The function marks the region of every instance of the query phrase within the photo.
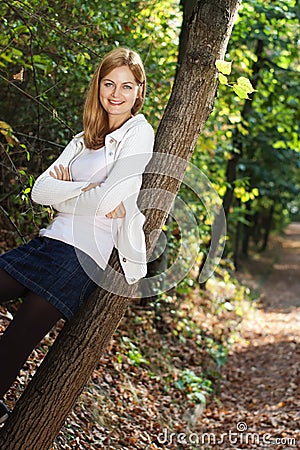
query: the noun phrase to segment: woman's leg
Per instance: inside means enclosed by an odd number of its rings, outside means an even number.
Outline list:
[[[25,295],[28,290],[27,288],[11,276],[4,270],[0,267],[0,304],[1,304],[7,301],[16,299]]]
[[[28,291],[15,317],[3,334],[0,339],[0,363],[1,367],[0,374],[0,399],[4,396],[14,381],[31,352],[42,339],[51,329],[63,315],[44,298],[30,291]]]

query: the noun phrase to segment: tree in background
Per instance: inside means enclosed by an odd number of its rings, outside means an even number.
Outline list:
[[[291,211],[299,211],[299,191],[300,187],[299,168],[299,59],[297,45],[299,38],[298,16],[299,12],[295,1],[291,0],[277,2],[254,0],[242,2],[225,59],[232,62],[232,67],[222,79],[214,110],[204,131],[201,135],[191,161],[203,170],[212,181],[223,201],[224,210],[228,219],[228,240],[225,254],[231,258],[238,267],[239,254],[247,255],[251,236],[255,251],[266,248],[268,237],[271,229],[279,230],[284,227],[291,216]],[[205,247],[209,246],[210,238],[206,212],[202,204],[194,203],[198,216],[200,234],[204,249],[199,262],[199,272],[205,260]],[[237,82],[240,77],[247,77],[257,91],[251,94],[239,89]],[[179,193],[185,200],[193,201],[184,186]],[[195,278],[191,277],[191,283],[195,283]]]

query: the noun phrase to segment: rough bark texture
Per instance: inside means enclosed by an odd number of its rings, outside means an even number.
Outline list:
[[[100,289],[81,309],[77,315],[65,326],[31,382],[17,404],[11,416],[0,432],[0,450],[48,450],[90,376],[123,316],[130,299],[112,294]],[[187,50],[173,88],[172,95],[158,130],[156,138],[156,152],[168,153],[179,156],[185,160],[189,160],[200,132],[212,109],[217,86],[217,75],[214,61],[223,57],[233,25],[233,19],[241,0],[199,0],[190,19]],[[171,169],[176,170],[177,180],[166,175],[150,174],[144,176],[143,189],[160,189],[169,191],[173,194],[167,198],[169,210],[185,171],[185,165],[178,167],[160,167],[167,175]],[[154,229],[160,230],[168,213],[152,209],[145,226],[146,235]],[[115,252],[112,259],[114,267],[119,266]]]
[[[181,0],[180,3],[182,10],[183,17],[179,40],[179,47],[178,62],[178,66],[179,68],[181,64],[185,55],[188,41],[188,28],[189,20],[192,14],[194,8],[197,2],[197,0]]]

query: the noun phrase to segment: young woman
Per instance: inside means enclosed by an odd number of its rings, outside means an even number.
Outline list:
[[[144,215],[138,210],[136,202],[139,192],[145,167],[151,158],[154,140],[153,130],[143,115],[139,113],[144,101],[146,90],[146,77],[141,59],[137,53],[123,48],[117,48],[105,56],[95,71],[88,91],[83,114],[84,131],[73,138],[59,157],[36,181],[32,190],[32,200],[40,204],[51,205],[57,212],[55,218],[47,228],[40,230],[39,236],[27,243],[0,256],[0,303],[21,297],[23,301],[14,319],[6,329],[0,340],[0,399],[4,397],[31,352],[38,343],[61,318],[69,320],[88,296],[96,289],[105,275],[104,271],[114,246],[117,248],[126,283],[131,284],[146,275],[146,258],[145,237],[143,231]],[[4,402],[0,400],[0,423],[6,420],[9,412]]]

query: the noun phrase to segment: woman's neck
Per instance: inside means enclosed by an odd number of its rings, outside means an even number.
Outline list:
[[[115,130],[119,128],[132,117],[134,116],[130,115],[126,117],[127,118],[116,116],[110,116],[108,121],[110,130]]]

